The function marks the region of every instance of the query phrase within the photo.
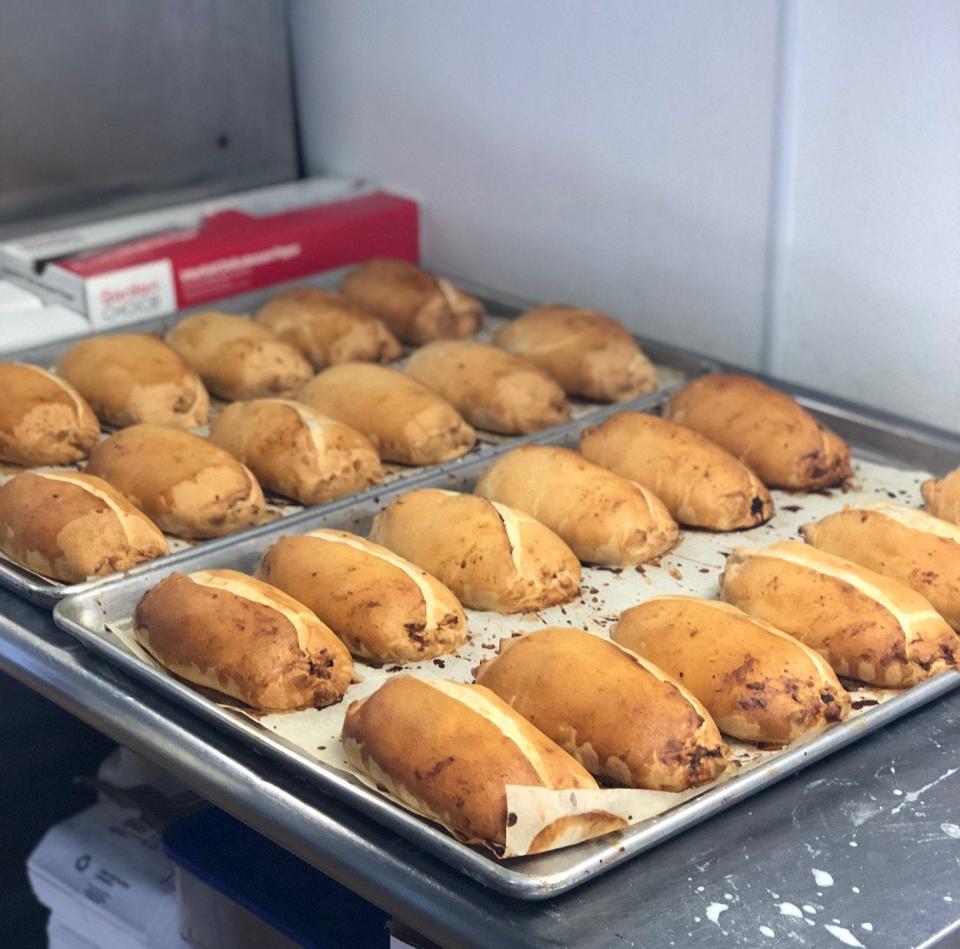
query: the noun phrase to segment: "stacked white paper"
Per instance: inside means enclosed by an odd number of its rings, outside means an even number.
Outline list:
[[[133,949],[183,949],[187,945],[180,937],[173,865],[162,852],[160,834],[144,823],[136,811],[125,809],[110,801],[102,801],[50,829],[27,860],[28,877],[37,899],[52,911],[49,933],[51,947]]]

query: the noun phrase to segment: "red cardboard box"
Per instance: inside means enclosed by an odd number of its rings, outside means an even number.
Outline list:
[[[144,216],[142,235],[116,243],[108,235],[131,231],[131,227],[110,230],[109,223],[91,226],[84,251],[49,255],[49,249],[61,250],[70,244],[62,234],[40,235],[16,245],[0,245],[0,267],[6,277],[85,313],[94,326],[114,325],[157,316],[379,256],[394,257],[414,261],[419,258],[418,206],[413,200],[379,191],[375,191],[262,214],[263,201],[244,207],[243,195],[234,204],[205,209],[186,226],[157,214]]]

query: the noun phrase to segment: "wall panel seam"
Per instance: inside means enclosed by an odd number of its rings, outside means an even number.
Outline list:
[[[775,77],[772,108],[771,168],[762,314],[761,368],[774,376],[783,371],[780,325],[784,315],[787,277],[789,268],[793,227],[797,132],[797,56],[799,0],[780,0],[778,12]]]

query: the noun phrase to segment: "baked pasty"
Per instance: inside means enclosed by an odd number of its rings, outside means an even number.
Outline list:
[[[100,440],[100,425],[89,404],[68,382],[38,367],[26,364],[7,362],[0,365],[0,460],[24,466],[65,465],[84,459]]]
[[[211,392],[225,400],[238,400],[290,394],[306,383],[313,375],[311,365],[298,350],[280,340],[265,327],[244,316],[211,311],[191,315],[174,326],[167,335],[167,341],[202,379]]]
[[[158,528],[111,486],[99,478],[74,471],[24,472],[0,486],[0,550],[13,561],[45,577],[71,584],[125,570],[168,553],[166,540]]]
[[[344,296],[379,316],[401,341],[417,346],[438,339],[458,339],[473,335],[483,323],[484,309],[480,301],[455,287],[450,281],[433,275],[409,262],[391,259],[375,259],[360,265],[346,275],[338,288]]]
[[[667,420],[689,427],[719,445],[755,472],[768,487],[813,490],[841,483],[852,474],[849,448],[841,438],[826,428],[789,396],[749,376],[712,373],[691,381],[672,398],[665,411]]]
[[[471,425],[490,431],[505,434],[526,434],[566,421],[570,416],[571,409],[562,389],[552,378],[525,360],[496,347],[472,341],[437,341],[416,350],[406,364],[407,373],[452,403]]]
[[[398,358],[402,352],[400,344],[381,319],[341,295],[315,287],[292,287],[270,298],[255,314],[255,320],[271,331],[282,341],[294,347],[309,359],[314,369],[321,370],[330,365],[353,361],[388,362]]]
[[[121,333],[101,335],[80,341],[67,350],[58,362],[57,372],[75,387],[90,403],[99,418],[108,425],[119,427],[145,422],[190,429],[207,424],[210,398],[198,375],[190,370],[175,350],[158,337],[147,334]]]
[[[383,474],[379,458],[369,439],[340,422],[321,415],[303,403],[281,399],[259,399],[229,404],[216,418],[210,429],[210,440],[249,467],[263,488],[309,506],[323,503],[370,487],[382,481]]]
[[[450,403],[409,376],[395,370],[367,363],[346,363],[326,369],[300,390],[297,398],[322,414],[336,419],[365,435],[373,444],[383,460],[409,465],[430,465],[458,457],[469,451],[476,441],[476,433]]]
[[[237,571],[215,569],[186,574],[174,572],[145,594],[135,609],[135,639],[164,666],[183,680],[227,694],[257,709],[278,711],[331,705],[341,699],[351,681],[354,666],[348,651],[335,635],[304,606],[282,592]]]
[[[500,458],[481,478],[475,487],[476,494],[526,513],[559,535],[582,562],[615,566],[646,562],[666,552],[676,544],[679,534],[677,526],[660,500],[643,486],[620,477],[567,449],[549,446],[529,445],[516,448]]]
[[[167,533],[190,539],[203,539],[223,536],[258,523],[264,514],[265,503],[261,488],[250,470],[225,451],[208,440],[184,431],[157,425],[141,424],[120,430],[100,444],[91,455],[85,471],[107,481]]]
[[[621,786],[679,792],[707,782],[719,775],[727,765],[727,749],[708,711],[698,700],[656,666],[603,637],[573,628],[549,627],[515,638],[501,640],[499,657],[480,665],[476,681],[489,688],[581,763],[590,773]]]
[[[455,651],[467,638],[467,619],[455,595],[436,578],[386,548],[344,531],[319,529],[300,536],[283,537],[266,550],[256,575],[304,603],[335,631],[356,656],[379,663],[417,661]]]
[[[526,359],[556,379],[568,394],[602,402],[615,402],[635,398],[653,391],[658,387],[656,370],[632,335],[615,320],[595,310],[562,305],[548,305],[530,310],[500,329],[494,338],[497,345]]]
[[[514,785],[563,790],[597,790],[596,782],[580,765],[490,691],[480,686],[442,680],[395,676],[368,697],[348,706],[341,739],[347,759],[383,789],[421,814],[445,824],[460,840],[504,847],[509,820],[507,786]],[[577,840],[577,823],[587,824],[592,836],[625,826],[624,820],[605,813],[596,813],[567,819],[569,836]],[[530,853],[553,845],[534,838]]]
[[[861,507],[848,508],[801,527],[801,535],[813,546],[905,584],[924,596],[955,630],[960,630],[960,528],[924,512],[889,502],[878,502]]]
[[[589,460],[623,477],[644,485],[664,503],[673,518],[682,524],[721,532],[753,527],[768,521],[774,510],[772,499],[766,487],[752,471],[723,449],[692,430],[646,413],[630,412],[611,416],[595,427],[586,429],[581,438],[579,451]]]
[[[569,601],[579,593],[580,563],[562,538],[528,515],[477,496],[429,488],[410,492],[394,499],[374,520],[369,538],[413,562],[447,585],[467,607],[509,613],[542,609]]]
[[[959,637],[924,597],[901,583],[797,541],[784,541],[762,548],[738,549],[728,558],[722,581],[722,596],[727,602],[797,638],[824,656],[838,674],[887,688],[909,686],[955,665]]]
[[[653,663],[682,684],[705,705],[722,732],[738,739],[782,745],[822,729],[847,717],[851,701],[827,661],[812,648],[763,621],[746,614],[727,603],[684,596],[657,596],[623,612],[612,634],[613,640]]]

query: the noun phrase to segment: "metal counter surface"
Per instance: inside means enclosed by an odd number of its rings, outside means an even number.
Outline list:
[[[47,613],[0,590],[0,667],[107,735],[161,765],[213,802],[440,944],[455,946],[605,946],[682,947],[767,945],[896,947],[959,944],[960,936],[960,690],[935,702],[569,895],[540,903],[524,903],[494,894],[335,801],[111,667],[56,629]]]

